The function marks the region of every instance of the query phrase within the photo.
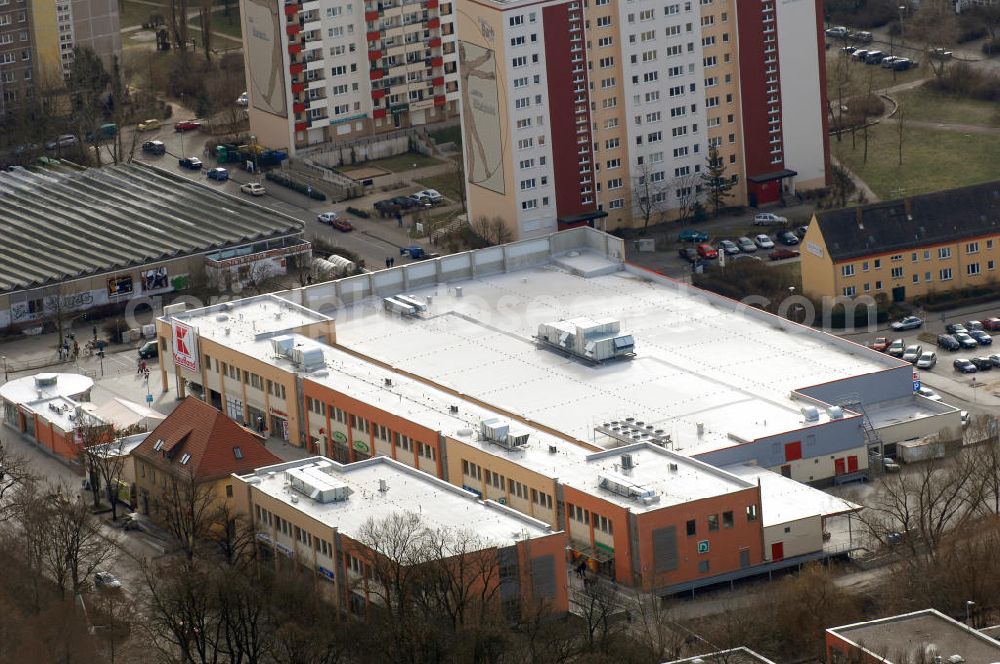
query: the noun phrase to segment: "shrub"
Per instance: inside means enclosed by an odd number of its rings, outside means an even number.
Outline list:
[[[318,201],[325,201],[327,197],[323,192],[306,184],[294,180],[278,172],[269,171],[265,175],[266,179],[280,185],[291,189]]]
[[[949,67],[943,75],[930,81],[927,85],[932,89],[942,93],[956,95],[984,101],[994,101],[1000,98],[1000,77],[972,68],[968,64],[960,62]]]
[[[982,46],[982,52],[989,57],[1000,54],[1000,39],[993,39],[985,42]]]
[[[346,209],[347,212],[356,216],[362,218],[366,219],[370,217],[370,213],[364,210],[348,206]]]

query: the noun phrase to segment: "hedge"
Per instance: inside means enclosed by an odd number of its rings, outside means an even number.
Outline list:
[[[364,210],[359,209],[352,207],[347,207],[346,210],[347,212],[356,216],[360,218],[364,218],[366,219],[370,217],[370,213]]]
[[[326,201],[326,195],[321,191],[306,184],[294,180],[280,173],[272,172],[268,171],[265,175],[266,179],[310,197],[315,200],[322,201]]]

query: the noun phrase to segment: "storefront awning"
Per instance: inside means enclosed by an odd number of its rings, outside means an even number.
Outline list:
[[[600,563],[602,563],[614,560],[614,554],[613,550],[603,548],[599,548],[571,540],[570,539],[569,548],[574,551],[587,558],[593,559]]]

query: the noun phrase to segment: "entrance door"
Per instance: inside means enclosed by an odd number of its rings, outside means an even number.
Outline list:
[[[848,472],[857,472],[859,467],[858,458],[855,454],[851,456],[848,456],[847,461]]]
[[[845,458],[836,458],[835,461],[835,475],[841,475],[845,474],[846,470],[845,463]]]
[[[892,290],[892,298],[893,302],[903,302],[905,299],[905,287],[902,286],[898,287],[894,287]]]
[[[776,542],[772,544],[771,551],[772,561],[779,561],[783,560],[783,542]]]

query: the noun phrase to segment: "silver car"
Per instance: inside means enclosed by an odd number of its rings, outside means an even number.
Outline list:
[[[739,247],[740,251],[747,253],[752,253],[757,251],[757,246],[750,238],[746,237],[739,237],[736,242]]]
[[[911,363],[915,363],[920,357],[922,353],[922,347],[919,345],[911,345],[906,347],[902,356],[902,359]]]
[[[936,353],[932,351],[922,352],[915,363],[918,368],[925,369],[932,369],[936,364]]]

